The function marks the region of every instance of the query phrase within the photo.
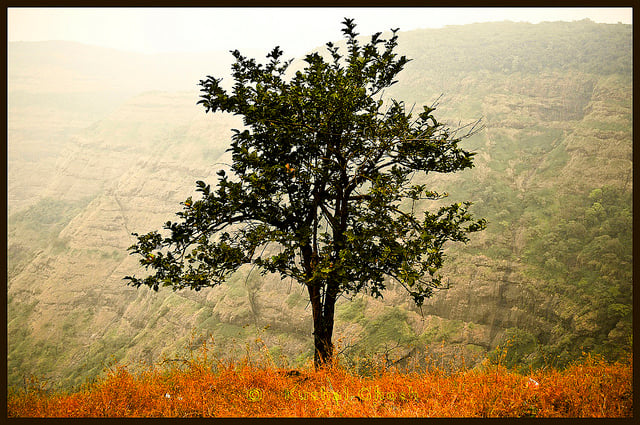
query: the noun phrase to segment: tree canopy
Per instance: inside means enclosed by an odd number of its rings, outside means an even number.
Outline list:
[[[254,264],[264,273],[279,273],[282,278],[292,278],[307,288],[313,312],[316,366],[331,358],[335,302],[341,294],[364,292],[380,298],[390,278],[401,284],[419,306],[437,289],[445,286],[438,271],[444,260],[443,247],[447,241],[467,242],[469,233],[484,229],[485,219],[475,220],[469,212],[469,202],[451,204],[432,211],[416,210],[416,202],[445,199],[447,193],[436,193],[423,184],[411,183],[416,173],[449,173],[473,167],[473,154],[458,146],[462,138],[434,118],[435,107],[425,106],[416,116],[400,101],[384,99],[384,89],[395,83],[395,78],[409,60],[394,53],[398,40],[397,29],[386,39],[376,32],[365,45],[358,40],[353,19],[343,20],[347,51],[345,55],[332,43],[326,43],[327,55],[312,53],[304,57],[305,67],[286,80],[290,61],[282,61],[283,52],[276,46],[267,56],[268,63],[262,65],[234,50],[233,87],[229,93],[221,85],[221,80],[209,75],[201,82],[201,104],[207,112],[226,112],[243,116],[244,129],[234,129],[230,149],[232,160],[229,173],[220,169],[216,188],[202,181],[195,182],[202,198],[185,200],[177,222],[166,221],[163,235],[158,230],[139,236],[130,251],[141,256],[140,264],[154,273],[142,278],[127,275],[129,285],[199,289],[220,284],[243,264]]]

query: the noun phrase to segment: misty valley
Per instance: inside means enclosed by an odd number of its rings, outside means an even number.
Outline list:
[[[600,24],[586,21],[531,24],[504,22],[399,32],[399,52],[411,59],[384,96],[404,101],[408,108],[435,105],[437,118],[454,130],[481,119],[485,128],[460,142],[464,149],[475,153],[474,167],[455,173],[416,175],[412,182],[449,196],[441,201],[421,200],[414,205],[417,211],[432,211],[445,203],[472,201],[470,212],[487,220],[486,230],[471,235],[468,243],[447,243],[442,274],[450,289],[436,291],[419,308],[400,285],[389,279],[381,299],[360,292],[337,299],[333,337],[339,361],[356,371],[368,373],[366,359],[379,359],[388,366],[421,365],[421,359],[436,358],[450,366],[462,361],[471,368],[499,359],[507,368],[524,371],[546,367],[565,368],[589,353],[611,362],[627,359],[632,345],[632,26]],[[223,285],[198,291],[127,287],[122,277],[143,271],[127,250],[135,241],[132,232],[145,233],[163,227],[188,197],[199,198],[195,181],[215,184],[219,170],[229,170],[231,129],[243,127],[240,117],[225,113],[205,114],[198,102],[198,81],[209,75],[223,76],[223,85],[230,82],[230,53],[142,55],[66,42],[11,42],[8,47],[8,387],[22,387],[32,375],[46,380],[57,389],[70,389],[97,378],[111,362],[135,364],[185,358],[205,342],[218,358],[241,359],[249,353],[263,353],[283,368],[301,368],[314,360],[313,320],[306,288],[275,273],[263,275],[248,264],[241,267]],[[291,76],[304,65],[298,57],[287,72]],[[248,53],[261,62],[267,53]]]

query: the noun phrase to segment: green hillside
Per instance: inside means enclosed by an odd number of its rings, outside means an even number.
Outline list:
[[[393,283],[382,300],[361,296],[339,301],[335,335],[344,361],[377,353],[400,363],[425,351],[446,358],[463,354],[468,366],[509,346],[509,366],[563,366],[586,351],[618,360],[632,344],[632,27],[582,22],[528,24],[504,22],[400,33],[400,51],[412,59],[387,95],[406,102],[407,108],[438,103],[436,117],[454,129],[481,118],[485,129],[462,144],[477,153],[474,168],[455,175],[428,175],[421,179],[435,190],[451,194],[445,201],[472,200],[474,215],[488,218],[488,227],[465,246],[451,244],[443,272],[452,288],[438,293],[419,310]],[[93,99],[106,99],[103,107],[84,108],[87,97],[79,94],[77,104],[59,101],[52,89],[51,100],[40,104],[17,77],[46,78],[20,71],[28,65],[9,56],[9,112],[8,367],[9,385],[19,385],[32,373],[64,386],[77,385],[98,374],[109,360],[156,362],[185,355],[184,348],[212,334],[216,352],[223,356],[241,356],[264,345],[274,358],[294,365],[312,357],[311,319],[305,291],[296,284],[243,267],[225,286],[200,292],[136,290],[124,285],[122,277],[137,271],[136,259],[126,256],[126,248],[134,242],[129,233],[156,230],[178,210],[179,202],[194,194],[195,180],[214,181],[215,172],[226,164],[225,147],[238,120],[228,116],[208,116],[196,106],[198,92],[162,89],[170,75],[154,75],[154,90],[127,80],[120,98],[102,83],[84,79]],[[71,79],[94,72],[90,65],[76,66],[31,56],[28,69],[54,69]],[[11,42],[9,50],[22,59],[33,45]],[[31,126],[30,116],[50,118]],[[70,49],[53,43],[47,50]],[[42,177],[33,176],[33,169],[42,169]]]

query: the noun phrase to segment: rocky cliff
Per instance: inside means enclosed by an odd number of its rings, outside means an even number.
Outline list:
[[[567,363],[583,349],[614,357],[629,347],[631,331],[631,26],[600,25],[584,21],[575,23],[487,24],[401,33],[401,47],[412,60],[389,95],[407,102],[430,105],[443,94],[436,114],[453,128],[482,117],[486,129],[464,142],[466,147],[477,152],[475,168],[459,174],[423,177],[432,188],[452,194],[447,201],[472,200],[475,214],[489,218],[489,228],[465,246],[451,245],[444,271],[452,286],[417,308],[392,284],[382,300],[360,295],[339,301],[335,338],[346,360],[361,354],[383,353],[392,361],[427,350],[434,354],[463,354],[469,363],[477,362],[507,342],[511,347],[513,364]],[[110,360],[155,362],[184,355],[185,348],[212,334],[218,355],[237,356],[266,347],[274,358],[294,364],[311,358],[311,317],[304,290],[299,285],[244,267],[226,285],[199,292],[135,289],[125,286],[122,278],[137,271],[137,261],[126,254],[134,233],[159,229],[194,191],[196,179],[213,183],[216,170],[226,167],[230,129],[242,126],[237,117],[205,114],[197,105],[196,81],[208,74],[225,76],[232,58],[143,56],[63,43],[10,43],[9,50],[8,384],[19,385],[31,372],[64,386],[76,385],[99,373]]]

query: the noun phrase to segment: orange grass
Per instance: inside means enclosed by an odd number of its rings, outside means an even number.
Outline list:
[[[546,368],[521,374],[498,365],[488,365],[473,369],[462,368],[447,374],[434,368],[421,372],[400,372],[396,370],[381,368],[369,377],[360,376],[338,365],[317,372],[310,366],[296,370],[253,364],[247,360],[235,363],[208,360],[205,346],[204,355],[167,367],[148,367],[133,373],[123,364],[108,368],[101,378],[72,393],[50,393],[35,378],[25,389],[9,392],[8,412],[11,417],[334,417],[632,417],[632,361],[610,363],[589,355],[564,370]]]

